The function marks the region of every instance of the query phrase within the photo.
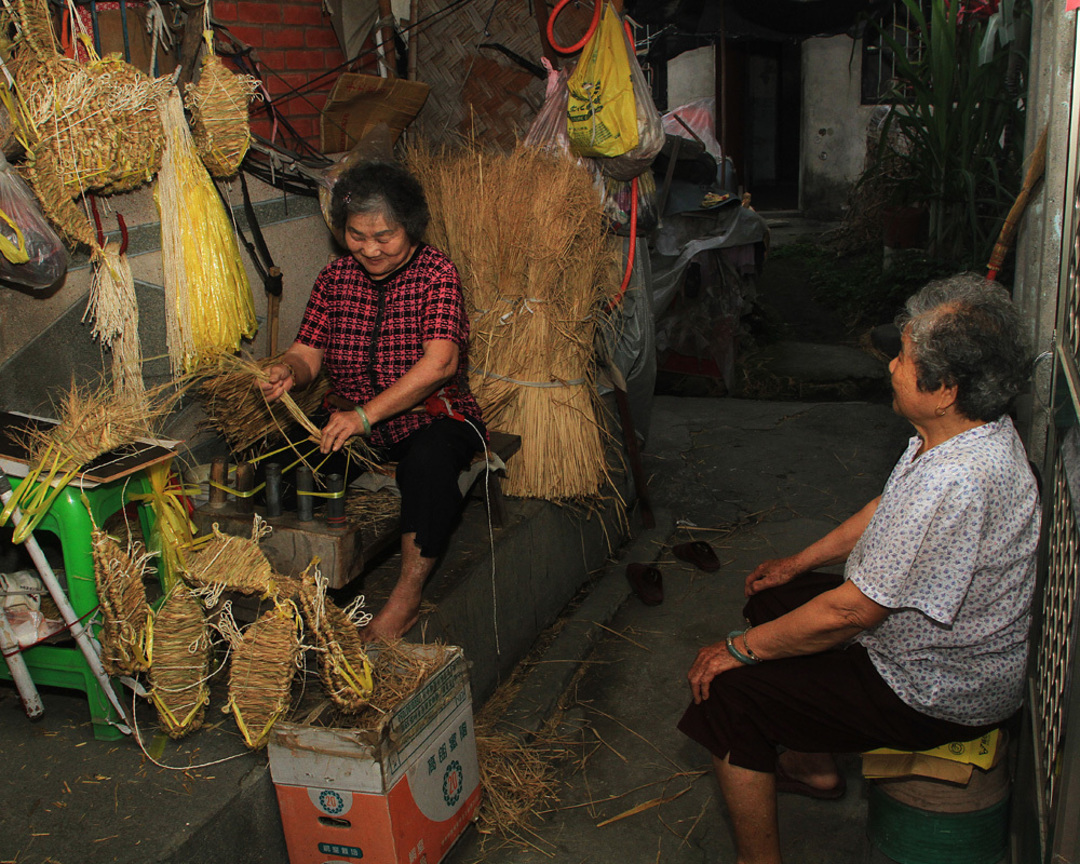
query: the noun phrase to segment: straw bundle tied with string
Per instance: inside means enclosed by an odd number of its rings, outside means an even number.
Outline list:
[[[31,457],[27,476],[0,513],[0,526],[6,523],[17,506],[24,516],[13,536],[14,542],[23,542],[40,522],[58,496],[84,466],[108,451],[152,435],[150,425],[170,410],[178,392],[170,383],[144,393],[116,392],[104,384],[95,389],[73,385],[63,396],[59,407],[60,421],[58,425],[28,431],[26,445]]]
[[[318,569],[316,558],[302,574],[299,595],[301,607],[307,627],[314,635],[320,651],[320,677],[327,695],[342,711],[353,712],[361,710],[373,695],[372,667],[357,629],[370,622],[371,615],[360,610],[365,599],[360,595],[347,610],[340,610],[327,595],[327,580]]]
[[[236,174],[251,142],[248,107],[259,86],[258,78],[229,71],[215,53],[210,22],[210,3],[204,3],[204,30],[205,50],[198,82],[186,86],[186,104],[192,114],[193,139],[204,164],[214,178],[227,178]]]
[[[151,687],[150,697],[158,712],[160,726],[171,738],[179,738],[199,728],[202,724],[210,695],[208,680],[211,655],[211,645],[206,621],[201,605],[189,589],[179,584],[165,599],[155,614],[152,644],[152,662],[149,676]]]
[[[191,371],[205,362],[214,362],[220,354],[238,351],[241,338],[251,338],[257,330],[251,288],[240,255],[234,227],[212,181],[198,155],[185,118],[180,94],[174,88],[164,101],[161,116],[167,142],[155,195],[161,219],[163,268],[166,297],[166,337],[172,371]]]
[[[310,385],[296,393],[295,399],[291,393],[273,403],[267,403],[259,386],[260,381],[267,379],[267,368],[277,362],[280,356],[255,360],[245,355],[223,354],[219,359],[219,373],[205,379],[200,388],[205,411],[211,423],[225,438],[234,454],[254,447],[271,435],[278,434],[284,435],[297,424],[291,405],[304,417],[318,409],[331,386],[328,377],[323,373]]]
[[[111,676],[130,675],[149,670],[151,662],[152,616],[142,579],[149,569],[149,560],[152,556],[141,548],[141,544],[130,544],[127,552],[121,549],[117,540],[103,530],[94,529],[91,536],[95,580],[103,621],[99,637],[102,647],[102,663]]]
[[[452,154],[415,149],[408,162],[423,184],[432,214],[428,238],[451,257],[461,274],[471,321],[470,382],[490,427],[522,436],[521,450],[507,469],[507,493],[562,501],[597,498],[606,479],[605,441],[592,371],[594,341],[604,300],[615,292],[617,280],[613,250],[606,236],[601,203],[587,171],[567,161],[522,148],[507,154],[487,153],[473,146]]]
[[[240,635],[235,629],[225,634],[233,648],[229,676],[229,701],[226,710],[231,710],[247,746],[253,750],[264,747],[274,724],[289,706],[291,684],[297,668],[297,661],[300,651],[300,621],[296,606],[290,601],[280,601],[262,615]]]
[[[270,596],[274,594],[277,579],[268,560],[257,543],[273,530],[259,515],[254,516],[251,539],[229,535],[220,531],[217,522],[212,525],[213,537],[200,539],[197,550],[182,555],[183,577],[208,608],[215,606],[225,591],[233,591],[248,595]]]

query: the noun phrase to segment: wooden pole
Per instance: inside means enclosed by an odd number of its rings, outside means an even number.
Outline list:
[[[380,40],[385,64],[388,73],[386,77],[391,78],[397,78],[397,68],[393,26],[386,25],[379,28]],[[380,20],[393,17],[391,0],[379,0],[378,5]]]

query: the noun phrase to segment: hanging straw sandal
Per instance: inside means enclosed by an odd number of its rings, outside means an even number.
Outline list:
[[[692,564],[701,569],[708,572],[715,572],[720,568],[721,564],[710,544],[704,541],[692,541],[674,546],[672,550],[675,557]]]

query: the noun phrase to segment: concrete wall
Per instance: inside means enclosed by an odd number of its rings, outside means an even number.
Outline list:
[[[808,39],[802,44],[803,94],[801,136],[800,209],[810,216],[836,216],[842,213],[851,185],[863,170],[865,158],[865,129],[873,107],[860,105],[861,52],[859,43],[846,36]]]
[[[697,99],[716,97],[716,46],[705,46],[681,54],[669,60],[667,64],[667,100],[668,110],[675,109]]]
[[[1069,227],[1068,211],[1074,202],[1073,191],[1068,188],[1067,177],[1076,31],[1076,17],[1057,4],[1036,4],[1033,12],[1029,83],[1027,98],[1028,111],[1026,152],[1030,153],[1042,129],[1049,126],[1046,171],[1043,181],[1030,201],[1020,224],[1016,245],[1014,298],[1023,310],[1032,344],[1038,353],[1052,350],[1059,291],[1069,262],[1063,255],[1064,233]],[[1047,418],[1043,405],[1047,404],[1049,375],[1053,362],[1048,358],[1037,366],[1035,399],[1021,404],[1021,427],[1031,459],[1041,465],[1046,452]]]

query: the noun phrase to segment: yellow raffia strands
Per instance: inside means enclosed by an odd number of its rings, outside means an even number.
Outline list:
[[[223,353],[238,351],[241,339],[254,337],[257,329],[251,288],[240,255],[234,228],[212,181],[196,151],[184,114],[180,94],[175,90],[163,101],[162,120],[167,142],[155,194],[161,218],[163,267],[166,296],[166,338],[173,372],[190,371]]]
[[[153,549],[160,555],[159,572],[162,586],[165,591],[171,591],[179,581],[179,575],[183,568],[182,550],[192,546],[197,530],[190,518],[182,497],[186,494],[198,494],[198,489],[186,490],[179,485],[172,471],[172,459],[151,466],[144,470],[152,486],[152,493],[128,496],[134,501],[145,501],[151,505],[154,515]]]

